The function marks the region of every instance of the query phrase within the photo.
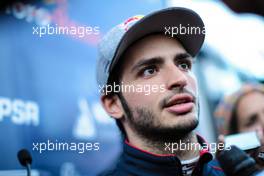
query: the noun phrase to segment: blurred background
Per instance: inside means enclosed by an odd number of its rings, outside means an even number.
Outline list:
[[[205,43],[197,58],[195,70],[199,82],[201,107],[200,122],[197,132],[206,138],[210,142],[216,141],[217,132],[213,112],[222,97],[235,91],[246,81],[264,83],[264,0],[225,0],[221,1],[183,0],[115,0],[111,1],[81,0],[45,0],[41,1],[0,1],[0,176],[25,174],[17,159],[17,152],[22,148],[27,148],[32,155],[34,175],[57,176],[93,176],[105,169],[117,158],[121,148],[120,135],[114,121],[105,113],[100,104],[98,87],[95,78],[95,73],[98,41],[110,28],[135,15],[147,14],[153,11],[171,6],[179,6],[191,8],[201,15],[206,27],[206,38]],[[49,141],[55,142],[82,143],[99,144],[99,150],[92,149],[81,153],[77,151],[41,151],[34,149],[34,145]],[[53,27],[54,31],[48,34],[40,34],[43,26]],[[58,27],[66,27],[72,31],[62,34],[55,31]],[[86,33],[83,33],[83,28],[87,29]]]

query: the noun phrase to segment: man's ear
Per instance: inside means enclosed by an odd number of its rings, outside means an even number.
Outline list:
[[[101,96],[101,101],[104,108],[108,114],[112,117],[116,119],[121,119],[123,117],[124,113],[122,105],[120,101],[120,100],[117,95],[112,95],[110,96],[105,95]]]

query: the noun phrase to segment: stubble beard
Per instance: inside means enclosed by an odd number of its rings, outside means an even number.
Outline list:
[[[120,93],[119,97],[122,105],[126,114],[125,115],[126,120],[127,120],[129,125],[134,132],[143,140],[153,144],[155,143],[176,142],[177,142],[184,139],[197,127],[199,122],[198,118],[191,118],[188,122],[188,123],[181,124],[177,124],[169,126],[163,124],[159,122],[159,123],[155,122],[158,118],[149,108],[143,107],[135,107],[134,109],[130,108],[123,96]],[[198,106],[195,108],[199,108]],[[185,117],[188,118],[190,117]]]

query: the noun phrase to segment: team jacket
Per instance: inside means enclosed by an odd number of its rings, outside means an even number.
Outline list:
[[[129,142],[125,141],[123,147],[123,152],[114,168],[99,174],[99,176],[182,176],[182,166],[180,160],[174,155],[159,155],[148,152],[131,145]],[[225,176],[224,172],[219,166],[218,162],[216,160],[212,160],[213,158],[212,154],[207,150],[200,150],[200,157],[193,171],[192,176]],[[203,146],[205,142],[201,137],[197,135],[199,143]]]

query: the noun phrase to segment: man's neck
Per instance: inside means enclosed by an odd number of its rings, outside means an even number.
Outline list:
[[[199,147],[188,147],[190,148],[184,150],[184,144],[186,144],[185,146],[197,146],[198,142],[196,134],[193,131],[179,139],[175,139],[174,141],[167,141],[167,142],[160,140],[162,141],[151,141],[147,139],[139,137],[136,135],[129,135],[128,138],[129,143],[139,148],[155,154],[171,154],[175,155],[181,160],[188,160],[196,157],[199,156]],[[181,144],[183,147],[180,147]]]

